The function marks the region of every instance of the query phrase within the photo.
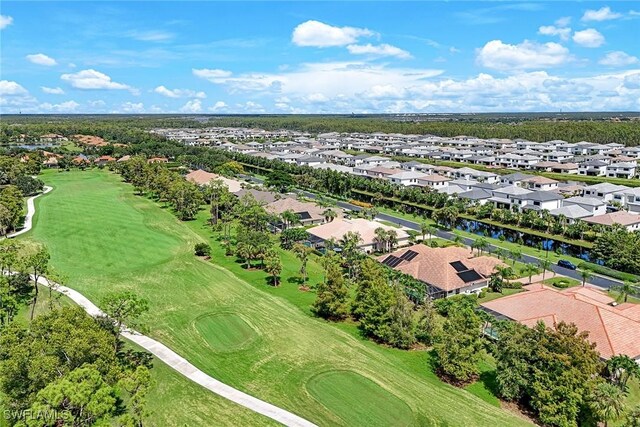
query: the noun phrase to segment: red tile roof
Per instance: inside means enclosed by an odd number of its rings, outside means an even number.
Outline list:
[[[589,332],[589,340],[595,344],[602,357],[609,358],[615,355],[624,354],[634,359],[640,357],[640,305],[627,303],[616,306],[609,305],[615,301],[603,292],[589,287],[577,287],[559,291],[540,284],[525,286],[525,292],[483,303],[483,307],[531,327],[541,321],[551,328],[561,321],[575,324],[579,330]]]

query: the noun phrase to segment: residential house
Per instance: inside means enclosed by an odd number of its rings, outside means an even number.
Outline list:
[[[597,215],[601,215],[606,213],[606,208],[607,204],[602,199],[590,197],[579,196],[570,197],[570,198],[562,200],[562,207],[571,206],[573,205],[580,206],[591,214],[591,216]]]
[[[333,221],[307,229],[310,243],[317,248],[325,247],[327,241],[332,240],[339,244],[340,240],[349,232],[358,233],[361,238],[361,242],[358,246],[361,250],[367,253],[374,252],[378,244],[376,240],[376,235],[375,230],[381,228],[387,231],[394,230],[397,234],[397,240],[399,247],[407,244],[409,236],[404,230],[383,224],[379,222],[358,218],[348,219],[338,218]]]
[[[585,222],[595,225],[612,226],[616,224],[623,226],[630,232],[640,230],[640,215],[635,213],[631,213],[624,211],[615,211],[617,212],[608,213],[601,215],[594,216],[584,219]]]
[[[540,321],[550,328],[554,328],[561,322],[574,325],[582,332],[588,332],[588,340],[596,344],[596,349],[604,360],[617,355],[626,355],[640,363],[640,305],[630,303],[616,304],[615,300],[604,292],[591,287],[575,287],[563,290],[558,290],[539,284],[524,286],[526,291],[480,304],[482,308],[500,320],[508,319],[516,321],[530,327],[535,327]]]
[[[425,284],[429,295],[433,298],[441,298],[461,294],[479,293],[481,289],[488,287],[489,278],[496,266],[505,266],[499,259],[489,256],[472,256],[468,249],[454,246],[443,248],[432,248],[422,244],[417,244],[377,258],[380,262],[388,267],[411,276]]]

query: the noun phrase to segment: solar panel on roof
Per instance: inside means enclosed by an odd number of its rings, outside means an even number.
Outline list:
[[[457,274],[463,281],[463,282],[467,283],[479,280],[482,280],[483,278],[479,273],[474,270],[468,270],[461,272],[457,273]]]
[[[389,256],[383,260],[382,264],[383,264],[391,268],[395,267],[402,262],[402,259],[395,256],[391,255]]]
[[[298,212],[297,214],[300,220],[304,220],[311,219],[311,217],[309,213],[305,211],[306,212]]]
[[[450,263],[450,264],[457,272],[461,272],[469,270],[469,268],[464,265],[461,261],[455,261]]]
[[[415,258],[418,254],[418,253],[412,250],[409,250],[403,254],[400,258],[401,258],[407,261],[410,261]]]

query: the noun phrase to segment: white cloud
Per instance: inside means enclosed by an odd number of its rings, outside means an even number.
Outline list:
[[[357,45],[348,45],[347,50],[352,54],[362,54],[378,56],[390,56],[397,57],[403,59],[407,59],[412,58],[411,54],[404,50],[394,46],[387,44],[374,45],[370,44],[362,45]]]
[[[202,111],[202,104],[200,100],[198,99],[193,99],[195,100],[190,100],[185,103],[185,105],[180,108],[180,112],[187,113],[198,113]]]
[[[198,98],[202,99],[206,98],[206,94],[201,91],[197,92],[192,90],[186,89],[175,89],[171,90],[162,85],[155,88],[154,92],[167,97],[172,98]]]
[[[585,22],[595,21],[599,22],[601,21],[612,20],[620,18],[624,15],[611,11],[610,7],[607,6],[597,10],[587,10],[582,17],[581,20]]]
[[[292,36],[292,41],[296,46],[319,47],[326,47],[343,46],[356,43],[360,37],[368,37],[376,34],[368,29],[349,27],[339,27],[333,26],[314,20],[309,20],[297,26],[294,30]]]
[[[0,15],[0,30],[4,29],[13,23],[13,18],[10,16],[4,15]]]
[[[44,103],[39,105],[38,107],[41,111],[66,112],[75,112],[80,105],[80,104],[72,100],[64,102],[58,104]]]
[[[36,54],[34,54],[26,55],[26,59],[35,64],[39,65],[48,66],[52,66],[57,65],[57,64],[56,60],[44,54],[40,53]]]
[[[553,67],[561,65],[573,59],[567,48],[557,43],[552,42],[541,44],[526,40],[519,44],[515,45],[504,43],[500,40],[492,40],[479,49],[477,55],[477,62],[482,66],[502,71],[516,71],[530,69],[541,69]]]
[[[405,88],[392,85],[376,85],[373,86],[363,94],[366,98],[375,99],[403,99],[406,95],[406,90]]]
[[[565,27],[558,27],[552,25],[548,26],[539,26],[538,33],[542,35],[555,36],[559,36],[563,40],[568,40],[570,36],[571,32],[571,28]]]
[[[209,110],[214,112],[218,111],[225,110],[229,107],[228,106],[224,101],[217,101],[213,106],[209,108]]]
[[[127,33],[126,32],[126,36],[140,41],[160,42],[170,40],[174,38],[175,34],[168,32],[159,30],[141,31],[134,30]]]
[[[313,104],[314,103],[324,103],[330,100],[324,95],[325,94],[315,92],[317,93],[312,93],[302,98],[304,102]]]
[[[112,90],[127,90],[134,91],[136,90],[126,84],[114,82],[108,75],[92,69],[88,69],[70,74],[63,74],[61,77],[62,80],[67,82],[73,87],[78,89],[89,90],[105,89]]]
[[[574,33],[573,37],[573,41],[578,44],[585,47],[592,48],[596,48],[601,46],[605,42],[605,38],[601,33],[594,29],[585,29],[587,30],[578,31]]]
[[[138,103],[134,103],[127,101],[129,102],[122,103],[120,112],[127,113],[140,113],[144,112],[144,105],[142,102]]]
[[[559,27],[566,27],[570,25],[572,18],[569,16],[565,16],[567,17],[562,17],[560,18],[555,21],[555,25]]]
[[[1,80],[0,83],[0,96],[10,96],[25,95],[29,92],[22,86],[15,81]]]
[[[192,69],[192,74],[198,77],[208,80],[213,83],[218,83],[226,78],[231,76],[233,72],[229,71],[220,69]]]
[[[230,93],[274,94],[278,97],[284,97],[301,99],[315,93],[320,93],[331,99],[341,96],[351,97],[366,91],[371,87],[377,85],[388,85],[405,86],[415,84],[442,74],[442,70],[414,68],[393,68],[383,64],[376,64],[354,61],[345,62],[305,63],[296,68],[277,73],[248,73],[223,79],[216,79],[215,83],[224,85]]]
[[[50,94],[61,95],[65,93],[63,89],[59,87],[52,88],[48,87],[41,86],[41,90],[45,93]]]
[[[619,67],[631,65],[635,64],[640,62],[638,58],[630,55],[622,51],[614,51],[608,53],[602,58],[598,61],[599,64],[611,67]]]

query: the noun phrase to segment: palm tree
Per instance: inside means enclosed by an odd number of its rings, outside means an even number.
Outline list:
[[[605,427],[608,425],[608,421],[617,419],[623,413],[625,406],[625,395],[618,387],[606,382],[600,382],[596,387],[591,397],[591,405],[595,413],[600,420],[604,422]]]
[[[326,209],[322,214],[326,222],[330,222],[334,220],[337,216],[337,213],[333,210],[329,208],[330,209]]]
[[[298,258],[301,262],[300,273],[302,275],[303,283],[307,281],[307,264],[309,256],[313,250],[313,249],[297,242],[293,247],[293,251]]]
[[[615,291],[619,293],[618,297],[616,299],[617,302],[623,301],[624,303],[628,302],[628,296],[635,294],[638,290],[640,283],[632,283],[624,280],[623,284],[612,288]]]
[[[586,284],[586,281],[593,277],[591,270],[585,268],[579,271],[580,276],[582,279],[582,284],[583,288]]]
[[[454,231],[454,236],[453,241],[456,246],[461,246],[463,242],[463,238],[461,235]]]
[[[526,265],[522,268],[521,272],[527,276],[529,280],[529,284],[533,283],[532,282],[532,276],[539,273],[540,271],[537,265],[533,264],[524,264]]]
[[[374,230],[374,234],[375,234],[374,240],[376,243],[378,250],[382,252],[386,252],[387,235],[387,231],[383,228],[379,227]]]
[[[540,267],[542,270],[543,277],[542,278],[543,282],[545,279],[546,271],[550,270],[551,262],[549,259],[545,258],[546,259],[540,259],[538,263]]]
[[[472,245],[472,248],[474,248],[478,250],[478,256],[480,256],[485,249],[489,246],[489,244],[486,238],[482,237],[479,237],[481,238],[475,240]]]
[[[272,281],[273,285],[277,287],[279,284],[279,277],[282,271],[282,264],[280,258],[275,250],[269,250],[265,255],[265,271],[272,277]]]
[[[512,259],[512,265],[515,266],[516,261],[519,261],[522,257],[522,252],[519,248],[515,248],[510,250],[509,251],[510,255]]]
[[[393,251],[398,243],[398,235],[396,230],[390,230],[388,231],[387,232],[387,242],[389,249],[389,251]]]
[[[283,221],[284,227],[286,229],[293,225],[294,225],[300,222],[299,216],[291,210],[287,210],[283,212],[282,211],[281,217]]]

